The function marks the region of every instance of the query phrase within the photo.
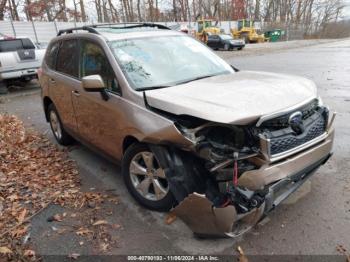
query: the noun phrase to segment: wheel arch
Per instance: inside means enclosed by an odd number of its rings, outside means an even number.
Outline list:
[[[132,144],[136,143],[140,142],[139,141],[136,137],[129,135],[125,137],[123,141],[122,147],[123,151],[123,156],[124,154],[128,147],[129,148]]]
[[[50,104],[53,104],[53,102],[50,98],[46,96],[45,98],[44,96],[43,102],[45,117],[47,122],[49,121],[48,112],[48,106],[49,108]]]

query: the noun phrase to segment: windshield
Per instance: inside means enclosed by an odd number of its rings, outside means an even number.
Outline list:
[[[221,39],[226,40],[232,40],[232,37],[229,35],[220,35]]]
[[[144,38],[120,40],[110,42],[110,46],[118,62],[135,90],[145,90],[155,88],[166,87],[188,82],[207,77],[223,74],[235,73],[229,64],[228,64],[202,44],[190,37],[186,36],[163,36],[161,37]]]

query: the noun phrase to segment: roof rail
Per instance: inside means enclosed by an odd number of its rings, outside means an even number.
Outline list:
[[[126,29],[142,27],[155,27],[159,29],[170,30],[171,30],[171,28],[161,24],[145,22],[126,22],[124,23],[108,23],[92,25],[90,27],[96,28],[101,27],[105,27],[117,29]]]
[[[123,29],[127,29],[143,27],[152,27],[160,29],[168,30],[172,29],[168,27],[161,24],[142,22],[143,23],[131,22],[127,22],[125,23],[108,23],[93,25],[78,27],[71,28],[59,30],[57,36],[59,36],[65,33],[67,34],[72,33],[74,32],[72,31],[84,30],[89,32],[90,33],[99,34],[99,32],[94,28],[102,28]]]
[[[84,30],[89,32],[90,33],[99,34],[99,32],[93,28],[89,26],[81,26],[83,27],[78,27],[65,29],[59,30],[58,34],[56,35],[59,36],[65,33],[67,33],[65,34],[73,33],[73,31]]]

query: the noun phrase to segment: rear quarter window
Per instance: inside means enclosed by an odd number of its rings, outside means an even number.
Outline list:
[[[79,56],[78,41],[76,40],[65,40],[63,41],[62,41],[58,52],[56,66],[56,70],[67,75],[77,78],[79,78]]]
[[[55,42],[57,43],[54,43],[48,48],[46,53],[45,60],[46,63],[49,68],[55,70],[56,68],[56,63],[59,46],[59,42]]]
[[[31,41],[27,38],[22,38],[24,39],[10,39],[0,40],[0,52],[11,52],[19,50],[28,49],[35,49],[35,47]]]

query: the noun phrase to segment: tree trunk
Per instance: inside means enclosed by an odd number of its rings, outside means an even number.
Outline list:
[[[86,16],[84,4],[84,0],[80,0],[80,6],[82,21],[85,22],[86,22]]]
[[[260,21],[260,0],[256,0],[254,14],[254,20],[256,21]]]
[[[102,22],[102,18],[101,5],[100,0],[95,0],[95,5],[97,16],[97,18],[98,22]]]
[[[4,16],[5,8],[7,0],[0,0],[0,20],[4,20]]]
[[[19,17],[17,9],[17,6],[14,0],[9,0],[9,3],[11,12],[11,16],[13,20],[15,20],[19,21]]]
[[[130,3],[128,0],[129,6],[129,15],[131,19],[131,21],[134,21],[134,13],[133,9],[134,11],[133,6],[133,0],[130,0]]]
[[[110,21],[109,16],[107,10],[106,4],[106,0],[102,0],[103,16],[103,21],[109,23]]]
[[[153,4],[153,0],[148,0],[149,12],[149,17],[150,21],[153,21],[154,19],[154,9],[153,11],[154,7]]]
[[[142,20],[141,11],[140,4],[140,0],[137,0],[137,6],[138,20],[140,23]]]
[[[67,22],[68,21],[66,13],[66,2],[65,0],[61,0],[59,3],[61,12],[62,12],[62,18],[64,22]]]
[[[176,0],[173,0],[173,13],[175,23],[177,20],[177,13],[176,4]]]

